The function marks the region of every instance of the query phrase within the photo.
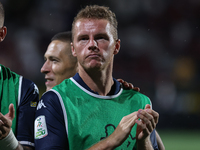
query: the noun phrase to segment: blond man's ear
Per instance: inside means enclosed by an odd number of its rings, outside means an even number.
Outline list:
[[[1,43],[4,39],[7,33],[7,29],[4,25],[0,30],[0,41]]]
[[[72,54],[75,58],[77,56],[72,42],[71,43],[71,48]]]
[[[119,51],[120,49],[120,41],[121,43],[120,39],[117,39],[116,42],[114,53],[115,56]]]

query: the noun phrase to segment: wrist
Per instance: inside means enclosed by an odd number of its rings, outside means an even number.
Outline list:
[[[4,139],[0,140],[0,149],[7,150],[15,150],[17,148],[18,144],[18,142],[16,138],[15,137],[14,133],[13,133],[11,129],[9,133]]]
[[[150,136],[148,136],[148,137],[142,140],[137,140],[137,149],[140,150],[153,150],[152,144],[150,138]]]
[[[101,149],[104,150],[113,150],[115,147],[113,141],[114,140],[112,140],[108,137],[100,141],[101,143]]]
[[[113,147],[113,143],[112,142],[109,138],[106,138],[97,143],[92,146],[88,149],[86,150],[112,150],[116,147]]]

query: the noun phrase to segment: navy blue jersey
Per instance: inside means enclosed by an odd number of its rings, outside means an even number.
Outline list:
[[[41,124],[35,123],[35,128],[38,126],[43,126],[43,128],[46,128],[47,126],[47,130],[42,131],[43,133],[42,132],[44,138],[36,139],[36,136],[35,139],[35,149],[40,150],[64,150],[68,149],[68,144],[67,135],[66,131],[64,118],[61,105],[59,102],[57,95],[53,92],[51,91],[47,91],[42,97],[38,104],[35,118],[37,118],[39,116],[45,116],[46,122],[43,122],[41,119]],[[41,109],[44,108],[46,109]]]
[[[1,113],[5,115],[9,110],[9,106],[12,102],[13,103],[15,110],[15,117],[12,122],[12,129],[19,142],[23,145],[29,146],[33,147],[34,145],[34,118],[36,107],[39,100],[39,92],[37,86],[31,81],[13,72],[8,68],[0,64],[0,109]]]
[[[54,92],[50,90],[50,91],[47,92],[43,94],[39,103],[38,104],[35,119],[36,117],[35,124],[35,131],[38,126],[41,126],[41,132],[38,137],[38,132],[36,136],[36,131],[35,134],[35,148],[38,150],[47,150],[51,149],[60,150],[64,150],[69,149],[67,135],[67,131],[66,127],[67,121],[63,118],[65,118],[63,112],[62,104],[60,102],[58,95]],[[98,94],[91,90],[84,82],[77,73],[73,78],[76,81],[83,87],[87,90],[96,94]],[[120,83],[116,80],[114,79],[115,82],[109,94],[112,95],[118,93],[120,89]],[[155,150],[158,150],[158,147],[156,139],[155,130],[151,133],[151,138],[152,144]]]
[[[37,86],[31,81],[27,79],[23,78],[22,80],[21,87],[21,97],[19,103],[18,101],[17,116],[17,129],[16,136],[20,144],[28,146],[34,146],[34,122],[36,106],[39,100],[39,92]]]

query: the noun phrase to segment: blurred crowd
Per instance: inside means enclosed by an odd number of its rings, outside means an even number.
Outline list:
[[[181,119],[187,121],[187,119],[192,120],[196,120],[198,125],[200,122],[196,118],[200,117],[200,38],[200,0],[108,0],[104,2],[97,0],[87,0],[83,1],[73,0],[20,0],[16,1],[10,0],[1,0],[5,7],[6,14],[5,23],[8,29],[7,37],[1,45],[0,63],[10,68],[14,71],[34,81],[38,86],[41,93],[45,91],[44,76],[39,72],[44,60],[43,56],[53,35],[59,32],[70,30],[73,18],[79,10],[87,4],[96,4],[108,6],[115,12],[119,23],[118,29],[121,42],[121,46],[120,53],[115,57],[114,64],[114,77],[123,79],[134,84],[134,86],[140,87],[142,93],[146,94],[151,99],[154,109],[160,113],[161,126],[165,124],[166,119],[174,118],[177,122]]]

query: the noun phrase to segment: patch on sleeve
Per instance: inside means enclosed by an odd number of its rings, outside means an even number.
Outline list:
[[[47,130],[45,116],[44,115],[37,117],[35,120],[35,139],[40,139],[48,135],[48,131]]]

